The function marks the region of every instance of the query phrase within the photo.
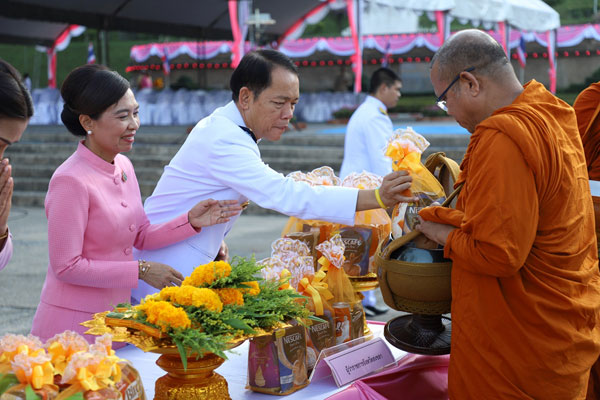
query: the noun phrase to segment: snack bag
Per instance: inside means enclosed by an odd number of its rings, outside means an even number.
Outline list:
[[[282,236],[286,236],[297,232],[310,233],[316,236],[316,241],[315,245],[327,240],[331,236],[331,232],[335,225],[329,222],[314,220],[302,220],[295,217],[290,217],[282,232]],[[340,179],[336,176],[332,168],[327,166],[324,166],[307,173],[296,171],[286,175],[297,181],[305,182],[312,186],[317,186],[321,185],[328,186],[339,186],[341,183]],[[321,255],[317,253],[315,260]],[[319,268],[315,263],[315,271]]]
[[[266,266],[261,271],[263,278],[270,280],[284,278],[289,275],[289,285],[296,290],[301,279],[314,276],[314,262],[309,249],[306,244],[298,240],[287,238],[282,238],[275,240],[272,244],[272,250],[271,257],[267,259],[259,261],[258,264]]]
[[[253,391],[270,394],[285,395],[289,394],[304,387],[309,384],[306,362],[306,345],[305,328],[299,325],[278,329],[272,334],[251,338],[249,343],[248,362],[248,388]]]
[[[319,260],[319,262],[327,272],[326,282],[332,294],[332,303],[334,324],[335,328],[336,344],[340,344],[356,338],[352,336],[358,333],[359,329],[352,326],[352,316],[353,310],[357,307],[364,314],[360,300],[355,291],[346,273],[343,268],[345,247],[340,234],[335,234],[331,239],[320,244],[316,247],[324,254]],[[360,336],[362,336],[363,328],[362,322],[360,325]]]
[[[393,160],[392,166],[394,171],[403,170],[408,170],[413,178],[411,189],[407,195],[413,195],[419,197],[418,202],[408,203],[401,203],[395,206],[392,216],[392,236],[396,238],[412,231],[417,221],[418,212],[436,201],[442,203],[445,199],[445,194],[442,186],[432,173],[421,163],[421,155],[430,143],[422,136],[415,132],[411,127],[404,130],[400,129],[395,132],[393,137],[389,140],[384,154]]]
[[[344,258],[345,256],[344,269],[349,276],[363,276],[369,273],[374,273],[375,268],[374,263],[374,256],[380,242],[389,238],[391,227],[391,220],[385,209],[373,209],[375,210],[360,211],[356,213],[355,224],[353,227],[338,225],[337,230],[332,233],[339,233],[345,246]],[[345,178],[342,182],[342,186],[373,190],[381,186],[383,178],[377,175],[363,171],[362,173],[352,173]]]
[[[334,324],[333,316],[334,311],[330,303],[333,297],[332,293],[329,291],[328,286],[324,281],[326,274],[323,270],[318,270],[313,277],[306,277],[301,280],[297,291],[308,298],[308,307],[315,315],[324,320],[323,322],[311,321],[313,323],[306,327],[307,347],[307,366],[309,371],[313,369],[319,354],[324,349],[335,345]]]

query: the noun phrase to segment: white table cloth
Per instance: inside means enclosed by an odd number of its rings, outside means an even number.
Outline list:
[[[255,392],[246,389],[247,377],[248,341],[245,341],[242,345],[234,349],[235,353],[228,353],[228,359],[215,371],[227,379],[230,398],[237,400],[243,399],[264,400],[268,399],[273,400],[279,397]],[[128,345],[116,351],[117,355],[132,362],[135,368],[139,371],[148,400],[154,399],[154,385],[156,380],[167,373],[154,364],[160,355],[153,353],[145,353],[132,345]],[[344,388],[338,388],[332,376],[324,379],[313,381],[306,387],[282,398],[289,400],[324,399]],[[382,337],[385,342],[391,350],[396,361],[408,353],[396,348],[388,343],[383,336],[384,325],[369,322],[369,326],[375,337]]]

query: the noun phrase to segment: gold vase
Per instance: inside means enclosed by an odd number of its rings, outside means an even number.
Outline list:
[[[176,347],[162,347],[150,351],[161,354],[156,363],[161,369],[165,370],[167,374],[158,379],[155,384],[155,400],[230,400],[227,381],[224,377],[213,371],[226,360],[212,353],[208,353],[197,359],[195,355],[188,356],[187,367],[185,369]]]

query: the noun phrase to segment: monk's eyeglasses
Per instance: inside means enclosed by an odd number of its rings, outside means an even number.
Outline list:
[[[476,67],[470,67],[457,74],[456,76],[438,98],[437,97],[436,103],[439,108],[447,112],[448,110],[447,106],[446,105],[446,100],[444,99],[447,93],[454,84],[460,79],[460,75],[464,72],[470,72],[476,69],[474,68]]]

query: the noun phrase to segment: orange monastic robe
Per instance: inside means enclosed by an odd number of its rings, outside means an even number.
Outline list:
[[[457,201],[457,211],[434,207],[420,212],[425,219],[458,226],[449,234],[444,255],[453,260],[452,279],[452,331],[449,376],[449,392],[451,399],[584,399],[590,368],[600,354],[600,277],[594,225],[594,218],[584,155],[573,109],[550,93],[539,82],[531,81],[511,105],[500,109],[478,125],[470,140],[457,183],[465,183]]]
[[[578,125],[585,153],[588,168],[589,178],[593,180],[600,180],[600,119],[598,115],[600,111],[600,81],[591,85],[579,94],[574,103],[573,107],[576,113]]]

